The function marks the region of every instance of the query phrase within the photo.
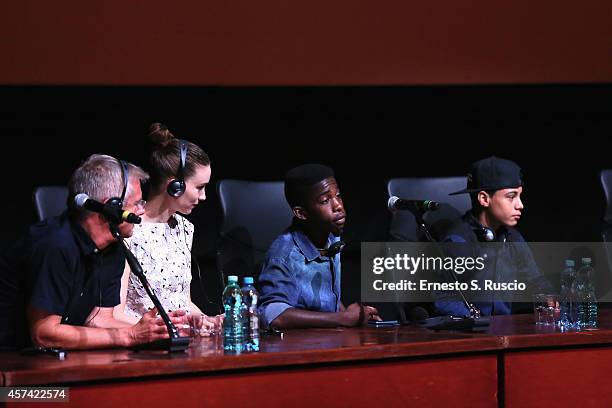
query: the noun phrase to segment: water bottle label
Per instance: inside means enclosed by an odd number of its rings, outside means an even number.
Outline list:
[[[259,322],[258,318],[251,318],[250,321],[250,328],[251,334],[253,334],[258,333],[259,329]]]

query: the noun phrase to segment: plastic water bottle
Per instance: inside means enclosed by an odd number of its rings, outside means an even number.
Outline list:
[[[574,260],[568,259],[565,262],[565,267],[562,273],[561,278],[560,303],[559,327],[563,330],[569,330],[572,326],[572,301],[571,288],[576,276],[575,265]]]
[[[578,329],[589,328],[593,328],[597,327],[597,320],[598,310],[596,297],[594,287],[592,280],[594,275],[594,271],[592,267],[590,258],[582,258],[582,266],[578,271],[572,289],[572,298],[575,302],[574,322],[574,327]]]
[[[572,285],[571,290],[571,299],[572,307],[571,311],[572,321],[572,326],[578,330],[584,327],[585,317],[584,292],[585,290],[585,278],[582,272],[582,268],[580,268]]]
[[[259,294],[254,286],[254,281],[253,277],[248,276],[243,279],[244,286],[241,288],[244,302],[247,308],[247,323],[246,349],[255,352],[259,351],[259,328],[258,303]]]
[[[582,261],[583,265],[581,269],[586,277],[585,282],[585,290],[584,294],[585,312],[584,326],[587,328],[597,328],[598,312],[598,307],[593,280],[595,271],[591,265],[591,258],[583,258]]]
[[[244,350],[245,334],[244,330],[246,314],[246,305],[244,304],[241,290],[238,284],[238,277],[231,274],[228,278],[228,283],[223,292],[223,300],[225,315],[223,326],[224,340],[224,350],[229,353],[234,354],[239,354]]]

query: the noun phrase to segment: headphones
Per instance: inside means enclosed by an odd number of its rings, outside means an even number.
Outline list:
[[[121,197],[113,197],[107,200],[107,204],[118,207],[119,209],[123,208],[124,201],[128,185],[129,175],[129,169],[127,163],[122,160],[118,160],[119,163],[122,170],[123,184],[123,188],[122,192]]]
[[[187,142],[181,139],[178,139],[180,146],[180,162],[178,170],[175,178],[170,181],[167,187],[167,192],[170,196],[175,197],[179,197],[183,195],[186,189],[184,178],[184,172],[186,164],[186,160],[188,147]]]
[[[478,241],[483,242],[492,242],[498,240],[494,230],[488,227],[482,225],[472,213],[469,213],[469,217],[467,212],[464,218],[472,228],[474,232],[477,237]],[[504,237],[504,242],[506,241],[506,237]]]
[[[495,241],[496,239],[496,235],[494,231],[490,228],[479,225],[475,230],[476,234],[478,237],[479,241],[490,242]]]
[[[507,242],[508,240],[509,231],[505,228],[502,228],[501,240],[498,236],[494,231],[494,230],[488,227],[483,226],[478,223],[474,226],[474,231],[477,236],[479,241],[484,242],[491,242],[498,241],[503,242]]]
[[[332,257],[339,253],[343,250],[346,245],[343,241],[337,241],[333,243],[333,244],[321,251],[323,256]]]

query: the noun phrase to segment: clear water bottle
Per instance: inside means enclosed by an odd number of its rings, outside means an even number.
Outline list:
[[[258,304],[259,295],[254,285],[254,277],[246,276],[243,281],[244,285],[241,289],[243,295],[243,299],[247,309],[246,350],[255,352],[259,351],[259,327]]]
[[[559,327],[563,330],[569,330],[572,326],[572,301],[571,288],[576,276],[575,264],[574,260],[568,259],[565,262],[565,267],[561,275],[560,306]]]
[[[583,265],[581,269],[586,278],[585,283],[584,301],[585,307],[585,313],[584,328],[597,328],[598,312],[598,308],[594,285],[593,281],[595,277],[595,272],[592,266],[590,258],[582,258],[582,263]]]
[[[573,313],[574,319],[573,318],[574,327],[578,329],[591,328],[597,327],[597,321],[598,309],[594,286],[592,280],[594,277],[594,271],[592,267],[590,258],[582,258],[582,266],[578,271],[572,289],[572,299],[575,305]]]
[[[243,351],[246,338],[246,334],[244,330],[246,315],[246,306],[243,301],[242,292],[238,284],[238,277],[231,274],[228,278],[228,283],[223,292],[223,303],[225,312],[225,316],[223,324],[224,342],[224,350],[229,353],[234,354],[238,354]]]

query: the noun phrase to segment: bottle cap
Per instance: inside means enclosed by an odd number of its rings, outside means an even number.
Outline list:
[[[245,276],[243,279],[244,284],[254,284],[254,278],[251,276]]]
[[[228,283],[232,282],[237,283],[238,281],[238,277],[235,275],[232,275],[228,276]]]
[[[591,258],[582,258],[582,263],[585,264],[591,264]]]
[[[566,259],[565,262],[565,266],[568,267],[574,267],[575,265],[575,261],[571,259]]]

